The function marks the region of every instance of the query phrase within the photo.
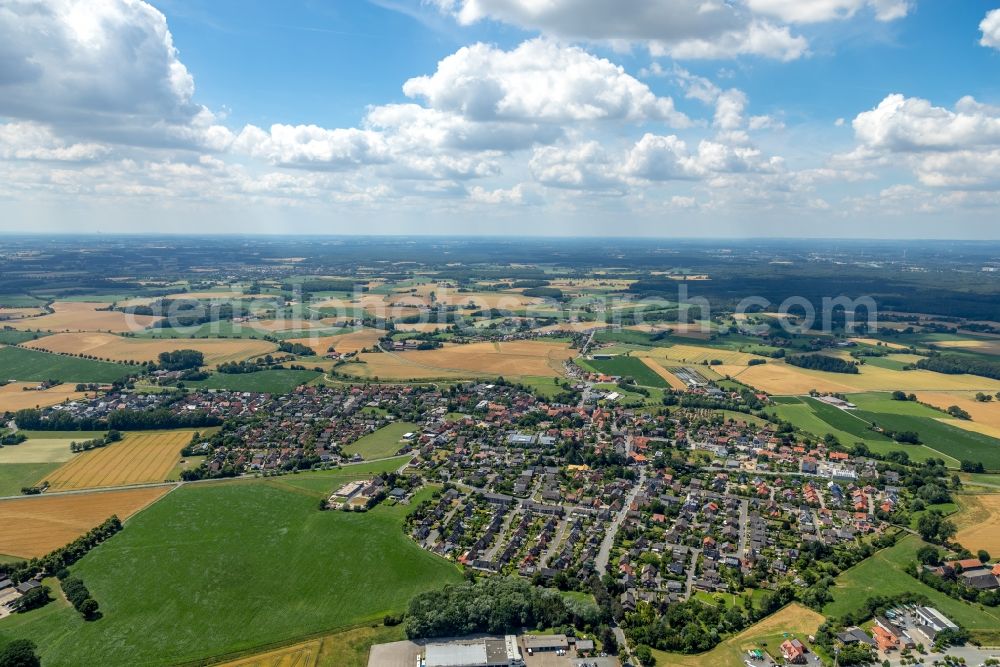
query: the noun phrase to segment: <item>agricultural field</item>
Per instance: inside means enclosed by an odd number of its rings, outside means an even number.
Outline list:
[[[5,446],[0,449],[0,464],[17,463],[65,463],[75,456],[69,447],[73,441],[80,441],[88,439],[84,436],[64,437],[48,437],[43,436],[32,436],[26,441],[18,445]]]
[[[351,456],[357,453],[367,460],[394,456],[403,447],[402,436],[409,432],[419,432],[420,428],[417,424],[406,422],[395,422],[381,428],[374,432],[369,434],[342,448],[346,455]]]
[[[0,345],[16,345],[48,335],[49,334],[34,332],[13,330],[11,329],[0,329]]]
[[[248,339],[189,339],[182,342],[174,339],[158,339],[128,338],[105,333],[61,333],[26,343],[24,347],[57,353],[70,354],[85,354],[117,362],[134,362],[156,361],[160,353],[186,349],[200,351],[205,355],[205,365],[211,366],[229,362],[238,362],[273,352],[278,348],[275,344],[267,341]]]
[[[69,384],[58,385],[41,391],[34,388],[40,385],[36,383],[14,382],[0,387],[0,414],[7,412],[15,412],[22,409],[39,408],[47,407],[61,403],[86,397],[88,393],[75,391],[75,385]]]
[[[41,315],[46,313],[45,309],[28,307],[29,308],[12,308],[0,306],[0,322],[11,320],[20,319],[27,317],[32,317]]]
[[[611,376],[632,377],[639,385],[644,386],[665,388],[669,385],[666,379],[638,357],[621,355],[608,359],[596,359],[578,360],[578,363],[587,367],[598,373]]]
[[[830,589],[834,599],[823,608],[823,615],[830,617],[839,617],[860,607],[868,597],[875,595],[890,596],[909,592],[918,593],[930,599],[931,604],[947,616],[970,630],[974,637],[988,643],[995,641],[1000,627],[1000,611],[973,605],[951,598],[908,575],[903,569],[906,563],[916,560],[916,552],[925,543],[916,536],[910,535],[903,538],[894,546],[883,550],[837,576],[835,587]],[[872,582],[878,582],[878,591],[873,593]]]
[[[917,392],[918,400],[944,410],[951,406],[956,405],[969,413],[972,418],[971,423],[960,421],[954,425],[973,430],[977,427],[985,427],[981,432],[1000,438],[1000,400],[995,400],[988,402],[975,401],[975,392]]]
[[[222,664],[220,667],[367,667],[371,645],[405,640],[405,636],[402,625],[388,626],[361,627],[280,648]]]
[[[0,378],[7,380],[14,380],[39,382],[49,380],[77,383],[111,383],[138,371],[135,366],[98,361],[7,346],[0,348]]]
[[[8,496],[20,496],[22,488],[33,486],[37,481],[58,467],[59,463],[0,463],[0,498]]]
[[[1000,440],[978,433],[962,429],[952,425],[957,420],[946,420],[930,408],[918,406],[933,414],[923,415],[902,414],[891,412],[870,412],[860,409],[853,412],[859,418],[893,431],[916,431],[920,436],[921,442],[928,447],[955,459],[962,460],[979,461],[989,470],[1000,470]]]
[[[958,531],[955,540],[975,553],[980,549],[985,549],[991,554],[1000,554],[1000,493],[988,494],[959,494],[954,497],[961,510],[954,518]]]
[[[378,329],[365,328],[335,335],[311,336],[289,339],[288,342],[301,344],[311,348],[320,356],[326,355],[329,348],[333,348],[339,353],[343,354],[357,352],[366,348],[372,348],[376,346],[382,334]]]
[[[247,391],[280,394],[289,393],[297,387],[315,380],[321,374],[313,370],[269,369],[255,372],[236,374],[214,373],[204,380],[185,382],[185,386],[194,389],[222,389],[234,391]]]
[[[858,392],[903,390],[907,392],[926,391],[976,391],[980,390],[994,392],[1000,390],[1000,381],[971,375],[948,375],[926,370],[901,371],[865,364],[858,374],[833,373],[800,368],[772,359],[765,364],[749,367],[730,365],[715,366],[715,370],[770,394],[779,395],[805,394],[813,389],[823,392],[854,393]]]
[[[728,349],[685,344],[676,344],[669,347],[658,347],[651,350],[642,352],[640,356],[649,356],[661,362],[666,362],[670,365],[696,365],[705,362],[710,363],[717,360],[728,366],[745,367],[750,360],[762,358],[758,356]]]
[[[724,641],[707,653],[692,655],[652,651],[660,667],[743,667],[746,659],[746,651],[752,649],[762,649],[780,658],[779,646],[781,642],[793,636],[808,644],[806,638],[816,632],[825,619],[822,615],[797,603],[792,603],[734,636]]]
[[[0,553],[25,558],[41,556],[70,542],[113,515],[123,520],[157,500],[173,487],[158,487],[64,495],[32,496],[0,501]]]
[[[640,359],[647,367],[662,378],[670,388],[678,390],[685,390],[687,387],[686,383],[663,366],[656,359],[649,357],[644,357]]]
[[[457,567],[419,548],[400,529],[409,507],[383,505],[363,514],[318,510],[318,501],[326,492],[286,489],[260,481],[238,481],[225,483],[184,485],[132,519],[121,533],[83,558],[72,570],[84,580],[106,614],[99,623],[86,623],[71,608],[48,614],[44,609],[22,615],[0,627],[0,642],[16,637],[32,638],[40,648],[44,664],[169,665],[245,652],[261,645],[279,645],[361,624],[379,623],[386,613],[402,611],[416,593],[462,580]],[[197,591],[197,595],[176,595],[179,590]],[[429,496],[426,490],[416,500]]]
[[[574,354],[565,343],[530,341],[511,341],[498,343],[487,342],[464,345],[447,345],[441,349],[395,353],[376,353],[359,355],[364,364],[345,364],[337,367],[336,371],[366,378],[377,378],[391,380],[487,377],[502,376],[512,378],[526,376],[558,377],[562,375],[562,364]]]
[[[121,441],[79,454],[44,479],[49,482],[52,491],[118,486],[164,481],[180,460],[180,450],[190,442],[195,430],[178,430],[176,431],[127,433]]]
[[[51,304],[52,313],[41,316],[12,321],[8,324],[14,328],[57,332],[62,331],[101,331],[117,333],[141,331],[163,318],[152,316],[127,314],[119,311],[99,310],[107,307],[106,304],[82,302],[58,301]]]

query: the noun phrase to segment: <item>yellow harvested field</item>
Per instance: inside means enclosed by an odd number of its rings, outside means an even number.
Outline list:
[[[646,356],[671,362],[671,365],[682,364],[698,364],[704,361],[721,360],[724,364],[734,366],[746,366],[751,359],[760,359],[760,356],[724,349],[715,349],[693,345],[680,344],[669,347],[654,348],[648,351],[636,351],[633,356]]]
[[[958,531],[956,539],[961,545],[974,553],[983,548],[992,554],[1000,553],[1000,493],[975,495],[956,494],[955,498],[961,510],[956,516],[955,520]]]
[[[0,321],[7,320],[18,319],[26,317],[31,317],[44,314],[44,310],[40,308],[10,308],[0,307]]]
[[[987,402],[976,401],[974,397],[976,392],[917,392],[918,400],[942,409],[955,405],[967,411],[975,424],[985,425],[1000,429],[1000,402],[994,396],[994,400]]]
[[[365,348],[374,348],[383,333],[376,329],[367,328],[348,333],[330,336],[310,336],[301,338],[291,339],[287,342],[302,344],[309,347],[321,356],[327,354],[327,350],[332,347],[337,352],[343,354],[360,351]]]
[[[475,306],[477,308],[487,308],[505,310],[517,310],[545,303],[545,300],[537,297],[527,297],[522,294],[514,292],[478,292],[468,293],[449,290],[445,292],[436,294],[438,302],[459,307]]]
[[[975,432],[995,438],[1000,439],[1000,427],[967,420],[946,418],[936,418],[937,420],[952,426],[958,427],[971,432]]]
[[[761,648],[780,658],[779,646],[783,634],[794,635],[803,642],[816,632],[825,619],[822,615],[797,603],[793,603],[723,642],[709,652],[695,655],[678,654],[654,651],[657,667],[744,667],[747,649]],[[767,647],[760,646],[760,640],[766,639],[772,640]]]
[[[731,376],[770,394],[781,395],[806,393],[812,389],[825,392],[851,393],[869,391],[889,391],[900,390],[909,392],[929,391],[980,390],[994,392],[1000,390],[1000,381],[969,375],[948,375],[925,370],[900,371],[868,365],[862,366],[859,374],[832,373],[798,368],[777,360],[769,360],[766,364],[749,367],[726,365],[713,367],[720,374]]]
[[[30,438],[19,445],[0,448],[0,464],[27,463],[62,463],[71,460],[75,455],[71,450],[70,446],[74,439],[58,438]],[[85,440],[84,436],[75,440]]]
[[[640,360],[654,372],[666,381],[672,389],[686,390],[687,385],[677,377],[660,365],[656,359],[649,357],[645,357]]]
[[[79,302],[54,302],[51,307],[54,313],[13,321],[9,324],[14,328],[49,331],[97,331],[124,332],[141,331],[162,318],[151,316],[127,314],[123,312],[97,309],[106,307],[106,304]]]
[[[193,430],[174,431],[153,433],[129,433],[119,442],[80,454],[38,482],[48,481],[51,489],[55,491],[128,485],[163,481],[181,459],[180,451],[192,439]]]
[[[40,385],[32,382],[13,382],[0,387],[0,413],[7,412],[13,412],[24,409],[48,407],[69,400],[74,400],[86,397],[86,392],[75,391],[75,385],[69,384],[63,384],[43,390],[32,389]]]
[[[364,364],[349,364],[338,367],[338,371],[369,378],[376,377],[387,379],[463,378],[485,376],[505,376],[509,377],[530,376],[558,377],[562,375],[563,363],[574,354],[565,343],[555,343],[531,341],[513,341],[498,343],[475,343],[467,345],[449,345],[437,350],[367,354],[360,355]]]
[[[327,638],[319,638],[237,660],[231,662],[223,663],[222,667],[313,667],[318,664],[318,659]]]
[[[196,350],[204,353],[206,366],[248,359],[275,351],[278,346],[268,341],[248,339],[156,339],[128,338],[106,333],[62,333],[27,342],[23,346],[50,352],[93,355],[98,358],[116,361],[155,361],[160,353],[186,349]]]
[[[881,345],[890,349],[908,349],[908,346],[898,343],[881,341],[873,338],[854,338],[856,342],[877,346]]]
[[[124,520],[158,499],[173,487],[160,487],[55,496],[39,496],[0,501],[0,553],[23,558],[39,557],[67,544],[114,515]]]

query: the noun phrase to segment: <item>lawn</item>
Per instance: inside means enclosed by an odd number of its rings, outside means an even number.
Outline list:
[[[0,467],[0,497],[20,495],[22,487],[32,486],[49,473],[59,467],[60,463],[2,463]]]
[[[138,371],[140,367],[115,363],[103,362],[12,347],[1,347],[0,352],[0,378],[7,380],[35,381],[56,380],[64,382],[89,382],[108,383],[113,382]]]
[[[420,427],[415,424],[407,422],[394,422],[343,447],[344,454],[348,456],[359,454],[366,460],[393,456],[405,445],[400,441],[405,433],[419,431]]]
[[[622,355],[607,360],[589,359],[584,362],[595,371],[606,375],[628,377],[633,378],[637,384],[644,386],[665,388],[669,386],[666,380],[650,369],[641,359]]]
[[[859,608],[868,597],[875,595],[889,596],[909,592],[922,594],[930,599],[932,605],[953,620],[987,641],[994,641],[1000,634],[1000,610],[986,608],[955,600],[911,577],[903,569],[905,563],[916,560],[916,552],[925,543],[917,537],[908,535],[891,548],[880,551],[856,566],[847,570],[837,577],[835,587],[831,589],[834,599],[824,607],[823,614],[829,617],[838,617]]]
[[[409,599],[419,592],[461,581],[456,567],[418,547],[400,529],[408,506],[381,506],[367,513],[323,512],[316,507],[321,494],[281,488],[257,481],[182,486],[128,522],[124,531],[90,553],[73,568],[100,603],[104,616],[99,622],[85,623],[74,610],[51,606],[6,620],[0,627],[0,645],[21,636],[35,640],[47,666],[89,664],[114,665],[168,665],[246,651],[379,620],[387,613],[404,610]]]
[[[278,394],[289,393],[297,387],[312,381],[322,374],[312,370],[300,370],[274,369],[248,373],[236,374],[214,373],[204,380],[193,382],[186,382],[185,386],[196,389],[222,389],[234,391],[245,391]]]

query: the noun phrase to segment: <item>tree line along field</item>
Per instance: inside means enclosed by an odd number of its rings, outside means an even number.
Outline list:
[[[180,460],[180,450],[190,442],[195,430],[176,430],[156,433],[145,432],[127,433],[121,441],[79,454],[38,482],[47,481],[52,491],[57,491],[138,484],[164,481]]]
[[[39,557],[67,544],[113,515],[123,520],[158,499],[173,487],[167,486],[66,495],[40,496],[28,496],[14,499],[0,500],[0,554],[25,558]]]
[[[5,346],[0,348],[0,378],[7,380],[36,381],[55,380],[76,383],[112,383],[138,371],[138,367],[130,365],[105,362],[43,352],[16,347]]]
[[[264,481],[243,480],[182,486],[129,521],[123,531],[92,551],[72,568],[100,603],[105,618],[89,624],[70,608],[38,611],[7,619],[0,629],[0,644],[15,638],[30,638],[38,644],[44,664],[51,666],[85,664],[120,665],[167,665],[207,659],[380,620],[386,613],[402,611],[411,597],[422,591],[462,580],[456,567],[411,542],[400,528],[409,506],[380,506],[364,514],[318,510],[318,500],[332,490],[287,489]],[[430,495],[426,489],[420,492],[414,503]],[[357,477],[365,479],[364,467],[358,466]]]

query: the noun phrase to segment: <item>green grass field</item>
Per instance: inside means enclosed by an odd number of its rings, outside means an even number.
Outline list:
[[[72,567],[100,603],[104,618],[88,624],[74,610],[54,604],[37,611],[5,619],[0,626],[0,645],[24,636],[38,643],[44,665],[168,665],[199,660],[366,623],[378,623],[386,613],[401,611],[415,594],[461,580],[456,567],[418,547],[400,529],[409,506],[381,506],[366,513],[322,512],[316,507],[322,494],[255,481],[182,486],[128,522],[124,530]]]
[[[603,360],[594,360],[588,359],[584,363],[595,371],[607,375],[627,377],[631,377],[641,386],[665,388],[669,386],[665,380],[643,363],[640,359],[628,356],[617,356],[611,359]]]
[[[868,597],[875,595],[889,596],[909,592],[919,593],[929,598],[932,605],[949,617],[986,641],[995,641],[1000,634],[1000,610],[981,607],[953,599],[913,578],[903,570],[905,563],[916,560],[916,552],[924,544],[918,537],[910,535],[904,538],[891,548],[883,550],[837,577],[835,587],[830,590],[835,599],[824,607],[823,614],[829,617],[837,617],[859,608]]]
[[[0,294],[0,307],[8,307],[12,308],[41,306],[45,304],[45,300],[24,294]]]
[[[13,345],[19,344],[46,336],[48,333],[11,330],[0,330],[0,344]]]
[[[393,456],[402,448],[401,439],[404,433],[419,431],[420,427],[415,424],[407,422],[394,422],[343,447],[344,454],[348,456],[359,454],[366,459],[372,459]]]
[[[885,412],[870,412],[858,410],[857,414],[860,418],[876,423],[883,428],[895,431],[914,431],[919,433],[921,442],[928,447],[955,459],[981,462],[989,470],[1000,470],[1000,440],[986,435],[961,429],[939,421],[933,417],[908,414],[896,414]],[[914,403],[908,403],[916,408],[923,408],[940,416],[937,412]]]
[[[214,373],[204,380],[184,383],[187,387],[199,389],[222,389],[234,391],[248,391],[270,393],[288,393],[300,385],[308,383],[322,374],[312,370],[297,370],[275,369],[239,374]]]
[[[905,451],[912,460],[920,462],[933,458],[943,458],[948,466],[958,467],[960,459],[976,455],[989,468],[987,461],[995,457],[1000,465],[1000,449],[993,449],[989,441],[1000,447],[1000,441],[938,422],[935,418],[945,416],[941,412],[915,402],[893,400],[885,393],[848,394],[848,399],[863,409],[845,411],[812,398],[785,397],[770,409],[771,413],[820,438],[830,432],[845,446],[861,441],[873,452],[884,455],[894,451]],[[924,445],[913,445],[898,443],[883,435],[868,428],[868,423],[875,423],[893,430],[914,430],[921,432]]]
[[[20,495],[22,488],[34,484],[62,464],[56,463],[5,463],[0,465],[0,497]]]
[[[87,382],[110,383],[137,371],[138,367],[53,354],[14,347],[0,347],[0,378],[7,380],[36,381],[55,380],[66,382]]]
[[[290,490],[307,491],[323,495],[327,495],[347,482],[367,479],[373,475],[395,471],[407,461],[408,457],[402,456],[377,461],[345,465],[339,468],[329,470],[300,472],[266,479],[266,483]]]

